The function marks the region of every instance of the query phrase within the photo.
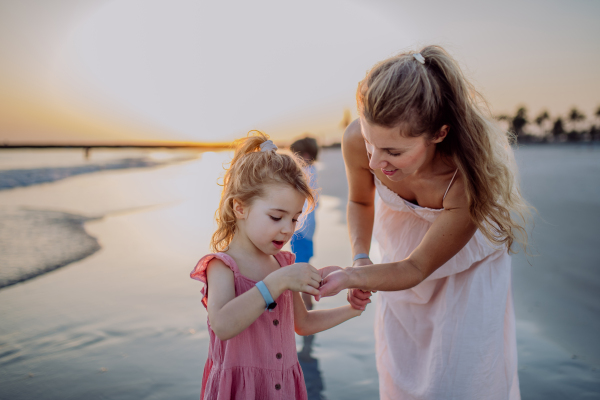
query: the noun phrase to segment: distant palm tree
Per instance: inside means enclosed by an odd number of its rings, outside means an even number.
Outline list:
[[[563,121],[561,117],[557,117],[553,125],[552,132],[552,133],[554,136],[558,136],[564,133]]]
[[[568,118],[572,125],[572,131],[575,131],[577,126],[578,122],[582,121],[586,119],[586,116],[582,113],[575,107],[573,107],[569,113]]]
[[[535,122],[539,127],[541,131],[542,127],[542,126],[545,121],[550,119],[549,113],[545,110],[544,110],[535,118]]]
[[[524,126],[528,123],[527,116],[527,109],[524,107],[520,107],[517,111],[516,115],[515,116],[512,120],[512,126],[514,133],[518,136],[524,135],[523,134],[523,130]]]
[[[342,129],[346,129],[346,128],[352,121],[352,115],[349,109],[344,109],[343,117],[341,123],[340,121],[340,126]]]

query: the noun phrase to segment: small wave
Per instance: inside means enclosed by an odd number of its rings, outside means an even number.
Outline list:
[[[147,158],[127,158],[114,161],[82,165],[63,167],[58,167],[27,169],[16,169],[0,171],[0,190],[5,190],[20,187],[32,186],[37,184],[48,183],[64,179],[73,176],[101,171],[123,169],[153,167],[193,159],[188,157],[166,160],[155,160]]]
[[[86,232],[83,224],[91,218],[78,215],[55,211],[7,208],[9,209],[0,209],[0,288],[12,285],[27,280],[85,258],[99,250],[100,246],[97,240]]]

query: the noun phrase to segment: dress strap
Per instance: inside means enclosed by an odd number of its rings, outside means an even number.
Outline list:
[[[451,180],[443,197],[443,201],[444,200],[453,182],[458,171],[458,169],[456,169],[454,174]]]

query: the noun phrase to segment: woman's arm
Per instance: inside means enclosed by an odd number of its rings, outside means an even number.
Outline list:
[[[347,214],[348,226],[353,255],[361,253],[369,254],[374,220],[374,207],[375,189],[373,176],[369,168],[369,162],[365,145],[361,132],[359,120],[357,119],[348,126],[344,134],[342,148],[349,188]]]
[[[351,318],[361,315],[362,310],[357,310],[348,305],[332,309],[307,311],[306,307],[299,293],[293,292],[294,308],[294,320],[295,332],[299,335],[305,336],[314,334],[326,330],[342,323]]]
[[[477,229],[470,216],[468,208],[468,203],[462,180],[458,175],[444,202],[444,210],[431,226],[421,242],[408,258],[398,262],[342,269],[327,276],[320,290],[322,297],[334,295],[344,288],[359,288],[363,290],[371,290],[394,291],[408,289],[419,284],[461,250],[473,236]]]
[[[207,306],[208,316],[212,329],[220,340],[227,340],[233,338],[253,323],[265,310],[265,301],[258,289],[255,287],[236,297],[235,294],[234,275],[230,268],[218,259],[214,259],[209,262],[207,273],[208,295]],[[318,289],[321,277],[315,268],[303,263],[281,268],[269,274],[263,281],[274,299],[276,299],[286,290],[302,291],[315,295],[319,294]]]

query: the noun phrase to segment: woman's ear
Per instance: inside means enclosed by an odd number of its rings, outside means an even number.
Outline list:
[[[431,142],[434,143],[439,143],[443,141],[447,135],[449,131],[449,126],[447,125],[443,125],[438,131],[435,136],[432,140]]]
[[[236,218],[237,219],[245,219],[247,215],[247,209],[242,202],[236,199],[233,199],[233,211]]]

